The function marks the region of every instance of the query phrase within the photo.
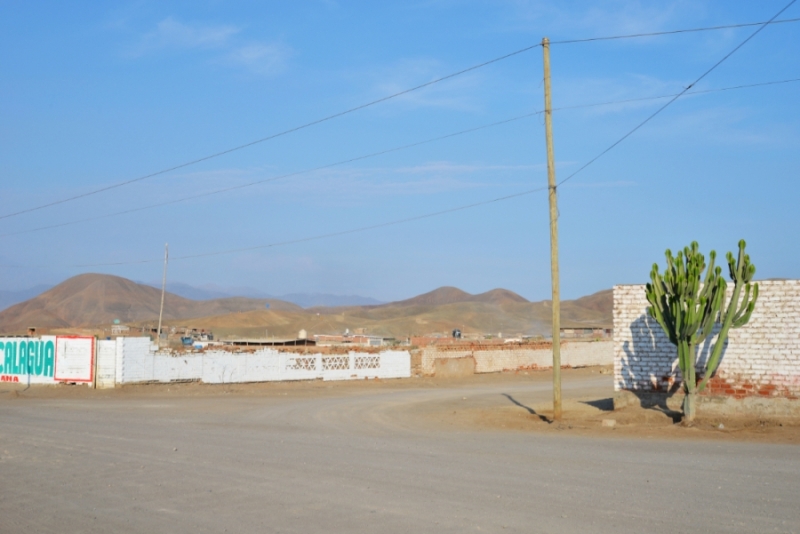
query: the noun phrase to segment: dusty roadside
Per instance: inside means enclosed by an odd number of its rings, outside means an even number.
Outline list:
[[[14,403],[37,399],[123,402],[127,399],[189,399],[193,398],[284,399],[329,399],[372,394],[411,391],[436,392],[422,400],[395,403],[391,408],[392,417],[414,427],[460,431],[530,432],[557,435],[654,439],[692,439],[800,444],[800,419],[751,417],[741,414],[724,417],[705,417],[700,413],[697,423],[690,429],[674,423],[677,414],[636,406],[615,410],[612,402],[613,392],[608,368],[563,369],[564,393],[564,415],[562,421],[553,423],[551,400],[545,386],[552,380],[552,374],[546,371],[526,371],[476,375],[459,378],[438,379],[433,377],[403,379],[324,382],[320,381],[209,385],[197,383],[143,384],[104,390],[93,390],[83,386],[33,386],[29,388],[15,384],[0,384],[0,403]],[[526,384],[536,385],[530,392],[526,391]]]

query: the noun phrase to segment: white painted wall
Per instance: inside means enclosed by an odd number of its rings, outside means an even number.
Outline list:
[[[149,338],[121,338],[116,339],[116,383],[165,382],[184,380],[200,380],[205,383],[230,383],[319,379],[328,380],[343,380],[373,378],[399,378],[410,377],[410,353],[406,351],[386,351],[376,354],[353,352],[343,355],[303,354],[283,352],[273,349],[264,349],[253,352],[233,352],[214,350],[196,353],[175,353],[167,351],[157,352],[151,349]]]
[[[112,340],[99,340],[97,343],[97,362],[96,385],[97,389],[113,388],[116,381],[116,341]]]
[[[499,347],[494,349],[489,346],[471,349],[459,350],[453,350],[447,347],[430,346],[423,349],[422,360],[422,373],[429,375],[434,374],[435,367],[434,363],[436,359],[474,357],[476,364],[475,373],[489,373],[522,369],[545,369],[552,368],[552,349],[510,348]],[[579,342],[564,342],[561,347],[561,366],[574,367],[612,365],[614,361],[613,343],[609,341],[597,341]]]

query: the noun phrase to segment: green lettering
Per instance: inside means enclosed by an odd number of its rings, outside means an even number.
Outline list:
[[[37,376],[41,376],[43,371],[44,365],[44,342],[40,341],[36,345],[36,356],[35,356],[33,373]]]
[[[2,352],[3,353],[0,357],[0,373],[2,373],[5,367],[4,354],[4,348],[5,344],[4,342],[0,341],[0,352]]]
[[[4,357],[5,365],[4,367],[7,374],[17,374],[16,369],[16,356],[17,342],[7,342],[5,348],[5,359]]]
[[[55,346],[52,341],[47,341],[44,347],[43,366],[41,375],[52,377],[54,376],[54,360]]]
[[[17,374],[28,374],[28,364],[29,346],[29,342],[24,341],[19,344]]]

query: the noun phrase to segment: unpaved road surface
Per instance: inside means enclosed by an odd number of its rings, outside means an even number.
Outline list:
[[[551,398],[547,375],[445,382],[403,381],[362,384],[272,384],[249,387],[188,385],[129,388],[103,392],[40,390],[15,393],[0,390],[0,532],[204,533],[209,532],[340,532],[344,533],[471,532],[630,533],[655,532],[800,532],[800,447],[790,444],[704,439],[679,440],[668,436],[636,437],[612,431],[583,432],[544,423],[528,408]],[[564,392],[569,398],[601,398],[611,395],[611,378],[597,374],[566,372]],[[522,431],[510,424],[515,420],[549,427],[549,431]],[[479,424],[495,410],[508,424]]]

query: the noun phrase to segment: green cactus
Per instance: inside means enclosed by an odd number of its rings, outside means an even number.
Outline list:
[[[658,265],[654,263],[650,276],[652,281],[646,285],[646,295],[649,303],[648,314],[658,322],[670,340],[677,348],[678,363],[682,374],[685,397],[683,409],[685,423],[692,424],[696,414],[696,394],[704,389],[717,369],[730,328],[739,328],[749,321],[758,296],[758,284],[750,285],[755,269],[745,252],[745,243],[742,239],[739,243],[739,255],[736,261],[731,253],[727,254],[730,276],[734,284],[731,300],[726,308],[725,304],[727,284],[721,274],[721,268],[714,266],[716,255],[715,251],[710,251],[710,264],[706,270],[705,257],[699,251],[699,246],[696,241],[673,257],[670,250],[666,251],[667,267],[663,276],[659,272]],[[717,339],[701,373],[702,379],[697,383],[697,347],[711,337],[721,317],[721,324]],[[740,302],[741,291],[744,286],[745,293]],[[705,280],[699,283],[705,270]]]

